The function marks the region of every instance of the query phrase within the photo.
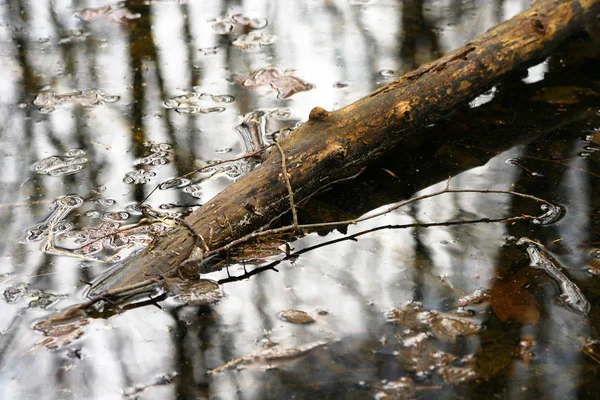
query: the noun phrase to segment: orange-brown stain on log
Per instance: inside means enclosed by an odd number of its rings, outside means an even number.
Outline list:
[[[411,122],[413,119],[411,112],[411,107],[408,101],[403,101],[394,106],[392,116],[398,121],[402,120],[406,122]]]
[[[461,91],[467,90],[471,87],[471,83],[468,81],[461,81],[458,88]]]

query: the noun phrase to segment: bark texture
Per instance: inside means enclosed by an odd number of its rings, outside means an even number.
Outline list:
[[[322,187],[354,175],[381,154],[420,129],[447,115],[491,87],[509,72],[526,68],[545,59],[562,43],[598,23],[600,12],[600,0],[558,1],[537,1],[532,8],[495,27],[461,47],[433,62],[424,65],[352,104],[331,113],[317,106],[311,111],[308,121],[281,141],[296,203],[310,196]],[[272,149],[262,164],[246,176],[233,184],[188,217],[186,221],[203,239],[210,250],[218,248],[265,225],[289,209],[289,199],[281,168],[281,155],[277,149]],[[93,288],[94,292],[135,284],[147,278],[149,274],[169,275],[175,273],[179,265],[190,256],[196,242],[187,228],[181,226],[158,238],[141,254],[129,260]]]

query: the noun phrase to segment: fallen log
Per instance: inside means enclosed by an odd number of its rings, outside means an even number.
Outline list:
[[[310,113],[308,121],[280,142],[295,202],[309,197],[324,187],[356,175],[370,162],[420,129],[447,115],[494,85],[508,73],[526,68],[545,59],[562,43],[598,23],[600,0],[562,1],[548,0],[538,2],[530,9],[495,27],[479,37],[435,61],[424,65],[352,104],[333,113],[316,106]],[[128,260],[94,285],[90,294],[99,294],[109,290],[143,289],[145,280],[151,285],[157,284],[157,277],[166,277],[178,273],[178,267],[191,256],[197,245],[201,254],[207,255],[239,238],[259,229],[290,209],[290,201],[282,167],[282,157],[279,149],[271,149],[262,164],[219,194],[185,219],[186,226],[178,226],[166,235],[155,239],[150,246],[138,255]]]

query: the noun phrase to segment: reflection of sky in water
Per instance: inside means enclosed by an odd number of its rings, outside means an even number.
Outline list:
[[[413,63],[398,58],[402,38],[401,7],[395,2],[383,0],[361,7],[344,2],[301,2],[292,7],[280,2],[249,1],[232,11],[219,1],[190,1],[186,4],[156,4],[151,7],[153,43],[156,47],[156,60],[144,53],[140,61],[144,98],[132,93],[134,83],[127,26],[101,19],[86,23],[73,18],[73,4],[65,0],[53,4],[24,3],[26,22],[14,22],[17,5],[1,5],[0,78],[4,84],[0,100],[3,141],[1,164],[2,207],[0,214],[4,229],[0,273],[13,275],[0,282],[1,291],[20,281],[56,294],[81,293],[80,279],[91,279],[107,267],[98,264],[84,265],[77,259],[42,254],[37,243],[21,243],[25,230],[48,217],[55,199],[66,194],[85,195],[103,185],[103,194],[117,203],[105,211],[119,211],[143,197],[122,181],[140,157],[149,155],[140,150],[144,141],[174,144],[173,154],[163,166],[147,166],[156,176],[138,193],[147,194],[154,185],[198,167],[194,162],[240,156],[247,150],[235,126],[256,109],[288,108],[304,119],[314,105],[334,109],[348,104],[393,79],[380,71],[389,70],[401,76]],[[208,318],[168,300],[163,311],[149,306],[104,320],[92,320],[75,346],[54,352],[33,346],[43,338],[30,330],[32,323],[49,312],[27,308],[27,302],[0,303],[1,361],[0,398],[123,398],[122,391],[137,385],[151,385],[157,378],[181,368],[193,376],[181,378],[229,399],[241,385],[247,398],[261,398],[260,388],[251,388],[244,380],[261,375],[226,373],[207,379],[205,370],[258,349],[266,337],[290,348],[316,340],[360,336],[371,329],[384,331],[385,311],[416,298],[429,309],[436,309],[466,293],[489,286],[494,277],[506,227],[497,223],[472,226],[380,231],[302,255],[296,262],[284,262],[277,273],[270,271],[249,279],[224,286],[226,296]],[[454,218],[459,209],[462,217],[503,217],[509,209],[506,198],[498,195],[448,194],[349,228],[350,233],[387,224],[438,221]],[[438,29],[441,54],[447,52],[527,6],[521,1],[505,1],[500,10],[487,3],[453,15],[450,2],[432,2],[425,14]],[[268,19],[268,26],[258,31],[278,37],[275,42],[252,53],[231,47],[233,36],[215,34],[211,20],[235,12]],[[83,109],[77,106],[42,116],[31,102],[46,85],[59,94],[96,88],[121,98],[116,102]],[[497,156],[483,166],[458,175],[452,181],[455,187],[505,188],[518,178],[518,170],[504,161],[521,153],[520,147]],[[268,66],[282,68],[316,87],[281,100],[273,88],[241,88],[236,79]],[[183,115],[163,106],[166,99],[192,92],[234,96],[235,101],[218,114]],[[76,175],[57,177],[35,176],[28,167],[45,157],[58,156],[73,148],[86,149],[89,162]],[[570,334],[565,324],[578,324],[581,317],[552,304],[552,336],[539,339],[554,342]],[[300,308],[315,317],[317,323],[307,326],[290,325],[276,317],[286,308]],[[152,205],[194,201],[181,190],[158,191],[149,199]],[[202,203],[233,181],[225,175],[202,185]],[[173,384],[152,386],[142,393],[142,398],[176,398]],[[569,248],[584,240],[576,227],[581,221],[560,224],[561,237],[569,238]],[[310,234],[292,245],[298,249],[341,236],[336,231],[325,238]],[[75,30],[88,34],[85,40],[58,44]],[[586,193],[564,189],[582,209]],[[566,187],[586,187],[571,173],[565,177]],[[575,356],[570,347],[555,355],[570,363]],[[132,127],[132,110],[142,115],[140,126]],[[30,207],[5,205],[38,200],[43,201]],[[82,299],[77,297],[59,302],[57,309]],[[418,277],[414,270],[422,265],[427,271]],[[422,192],[440,190],[444,181]],[[21,82],[24,73],[31,73],[30,82]],[[234,266],[231,273],[242,274],[242,267]],[[231,147],[232,151],[224,155],[216,150]],[[178,365],[185,358],[193,367]],[[74,222],[90,222],[76,215]],[[17,55],[20,42],[24,60]],[[423,62],[432,55],[419,54]],[[132,135],[144,135],[137,143]]]

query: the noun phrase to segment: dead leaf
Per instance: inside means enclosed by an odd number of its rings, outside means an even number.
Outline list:
[[[498,318],[502,321],[513,320],[521,324],[536,324],[540,317],[538,305],[531,293],[523,287],[528,281],[526,276],[517,274],[509,276],[504,279],[499,279],[495,281],[491,294],[491,305],[492,309]]]
[[[600,96],[597,92],[589,88],[583,88],[575,86],[559,86],[555,87],[551,87],[543,89],[531,98],[532,101],[539,102],[544,102],[552,104],[575,104],[579,102],[581,96]]]

